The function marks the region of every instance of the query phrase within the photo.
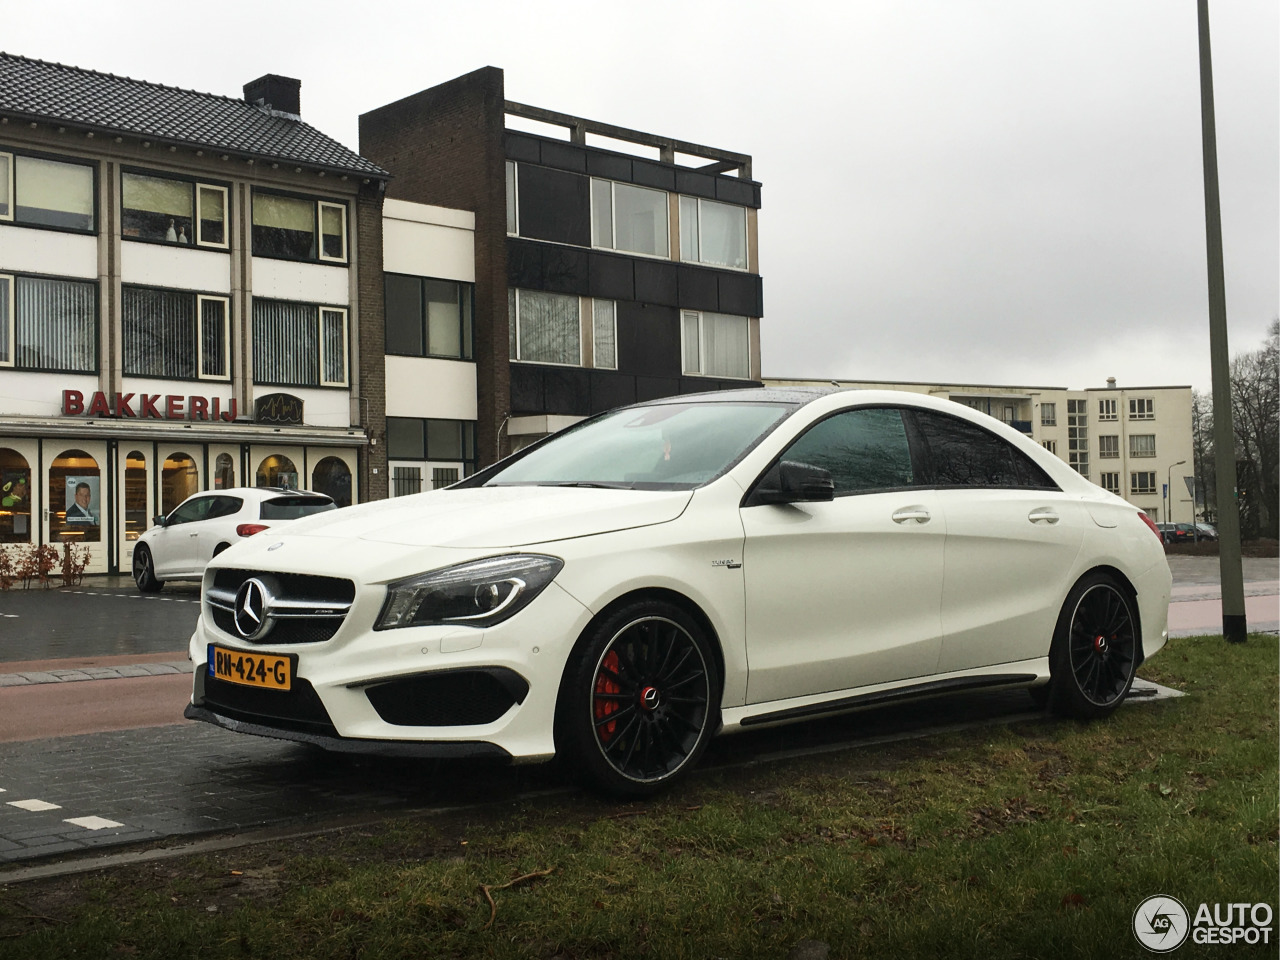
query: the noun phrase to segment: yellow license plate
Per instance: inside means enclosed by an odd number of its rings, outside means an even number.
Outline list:
[[[254,687],[287,691],[291,689],[293,669],[293,657],[268,654],[247,653],[210,644],[208,648],[208,672],[211,677],[228,682]]]

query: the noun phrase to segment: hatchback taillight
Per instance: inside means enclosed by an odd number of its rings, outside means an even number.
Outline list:
[[[238,536],[245,537],[251,536],[269,528],[267,524],[246,523],[236,526],[236,532]]]
[[[1144,512],[1139,511],[1138,515],[1162,544],[1164,541],[1164,537],[1154,521]]]

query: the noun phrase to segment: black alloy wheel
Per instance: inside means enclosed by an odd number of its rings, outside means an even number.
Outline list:
[[[144,545],[137,545],[133,553],[132,571],[135,582],[140,591],[146,593],[159,592],[164,583],[156,577],[152,557],[148,548]]]
[[[1083,719],[1093,719],[1108,715],[1124,700],[1132,684],[1140,654],[1140,631],[1132,597],[1108,576],[1096,574],[1079,581],[1069,596],[1061,614],[1050,655],[1051,679],[1050,706],[1058,713]]]
[[[588,631],[570,663],[560,702],[560,731],[588,784],[618,796],[647,796],[664,788],[691,769],[718,726],[719,679],[709,644],[698,625],[680,608],[660,601],[641,601],[616,611]]]

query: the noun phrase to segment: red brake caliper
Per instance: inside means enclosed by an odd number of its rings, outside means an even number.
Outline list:
[[[621,688],[617,681],[604,669],[617,673],[619,669],[619,659],[616,651],[610,650],[602,660],[602,668],[597,676],[595,690],[596,694],[617,694],[621,692]],[[594,715],[597,720],[602,720],[620,709],[620,702],[612,699],[595,699],[594,704]],[[610,721],[598,730],[602,742],[607,742],[616,732],[616,721]]]

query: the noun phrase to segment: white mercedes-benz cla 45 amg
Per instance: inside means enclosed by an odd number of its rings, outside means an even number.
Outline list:
[[[756,389],[671,398],[618,409],[581,422],[448,488],[319,514],[242,541],[212,559],[204,577],[201,614],[189,648],[197,667],[188,716],[241,732],[312,743],[333,750],[433,757],[494,756],[529,762],[563,754],[594,786],[619,795],[648,795],[688,773],[713,735],[949,692],[1023,687],[1058,714],[1102,718],[1125,698],[1140,663],[1166,643],[1171,576],[1157,532],[1145,513],[1095,485],[1009,426],[953,402],[895,392]]]

